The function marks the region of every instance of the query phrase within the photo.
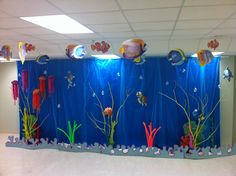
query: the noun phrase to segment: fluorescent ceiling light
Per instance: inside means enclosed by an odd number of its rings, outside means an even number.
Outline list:
[[[19,17],[24,20],[35,24],[51,30],[62,34],[66,34],[85,33],[92,33],[94,32],[66,15],[51,15],[47,16],[41,16],[23,17]]]
[[[0,60],[1,64],[3,62],[11,62],[20,61],[20,59],[12,58],[11,57],[10,61],[7,61],[5,58],[1,57],[0,56]]]
[[[116,55],[112,54],[107,54],[109,55],[92,55],[92,56],[97,58],[100,59],[120,59],[120,57]]]
[[[216,56],[221,55],[225,52],[212,52],[213,56]],[[198,57],[196,52],[195,54],[191,55],[191,57]]]

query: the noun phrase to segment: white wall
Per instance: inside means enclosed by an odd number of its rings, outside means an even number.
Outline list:
[[[221,115],[221,122],[220,126],[221,134],[221,145],[224,146],[222,145],[232,144],[233,142],[233,124],[236,123],[236,119],[234,120],[235,113],[234,109],[235,103],[235,86],[236,80],[235,82],[232,78],[230,82],[222,77],[224,69],[229,66],[234,76],[234,72],[235,66],[234,68],[235,63],[235,59],[232,55],[231,57],[222,57],[221,60],[220,76],[221,90],[220,95],[221,93],[222,100],[220,105]]]
[[[18,133],[19,131],[19,123],[18,106],[14,104],[13,97],[12,99],[11,85],[11,81],[17,79],[17,71],[16,64],[17,63],[14,62],[10,63],[0,63],[0,133]]]

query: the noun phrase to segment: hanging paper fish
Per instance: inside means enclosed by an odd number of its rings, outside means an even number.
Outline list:
[[[38,64],[47,64],[50,59],[48,55],[40,55],[35,58],[35,59]]]
[[[108,51],[110,47],[110,44],[106,43],[108,42],[103,41],[101,42],[95,42],[95,43],[91,45],[91,49],[94,51],[100,52],[101,51],[103,53],[109,52]]]
[[[181,49],[174,49],[176,50],[171,50],[168,55],[168,60],[173,66],[182,65],[186,60],[187,62],[187,60],[184,53]]]
[[[71,44],[67,46],[66,50],[66,54],[69,58],[74,59],[79,59],[83,58],[86,54],[86,51],[84,46],[82,45],[77,45]]]
[[[143,95],[144,94],[140,91],[139,91],[136,93],[137,99],[140,105],[141,104],[143,106],[147,106],[147,97]]]
[[[76,77],[69,71],[68,70],[67,76],[63,77],[67,80],[68,86],[67,85],[68,89],[71,87],[75,87],[75,83],[73,83],[73,79]]]
[[[213,56],[211,51],[207,50],[201,50],[197,52],[197,56],[198,56],[196,61],[199,62],[200,66],[204,66],[209,63],[210,63],[214,56]]]
[[[131,39],[124,41],[121,45],[120,50],[119,48],[119,53],[122,54],[123,57],[127,59],[134,59],[134,62],[139,63],[143,61],[141,57],[146,50],[146,43],[141,39]]]
[[[10,59],[12,56],[11,48],[10,45],[6,45],[2,46],[0,53],[0,57],[1,56],[4,58],[8,61],[10,61]]]
[[[18,82],[19,81],[15,80],[11,82],[12,84],[12,93],[14,101],[14,105],[15,105],[19,95],[18,90],[19,92],[18,87]]]
[[[228,81],[229,83],[230,81],[233,76],[232,71],[228,68],[230,67],[226,67],[226,68],[223,72],[223,79],[227,79]]]
[[[208,48],[214,49],[214,52],[219,45],[219,42],[215,39],[208,42]]]
[[[48,92],[49,96],[52,96],[54,92],[54,85],[55,77],[51,75],[49,76],[48,77]]]
[[[18,44],[19,56],[21,60],[22,64],[24,64],[25,58],[29,51],[30,52],[35,50],[35,46],[31,44],[23,42],[19,42]]]

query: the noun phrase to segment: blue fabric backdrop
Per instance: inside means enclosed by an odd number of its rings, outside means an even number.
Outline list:
[[[173,90],[175,83],[181,87],[188,93],[196,97],[203,97],[208,94],[209,103],[205,111],[210,111],[219,99],[219,68],[220,58],[214,58],[211,63],[201,68],[193,59],[189,58],[189,61],[180,66],[173,66],[164,58],[148,57],[144,65],[135,65],[132,61],[123,59],[117,60],[107,60],[91,59],[71,60],[67,59],[57,60],[51,60],[47,65],[40,65],[33,61],[26,61],[24,65],[18,62],[18,73],[19,87],[21,87],[21,71],[26,68],[29,72],[29,90],[27,94],[31,102],[32,96],[32,91],[39,86],[38,77],[43,74],[55,76],[55,91],[52,97],[48,96],[42,104],[39,119],[41,122],[48,114],[48,117],[41,127],[41,137],[52,139],[56,137],[61,141],[68,142],[63,134],[56,129],[59,127],[66,130],[68,120],[77,122],[83,124],[76,135],[75,141],[80,142],[95,143],[93,142],[106,143],[106,139],[97,128],[95,128],[87,114],[91,112],[99,119],[103,117],[96,105],[97,101],[88,85],[94,89],[94,93],[100,98],[105,107],[111,106],[111,101],[108,86],[109,81],[115,100],[115,111],[120,104],[124,100],[127,90],[133,91],[125,106],[121,111],[119,118],[119,122],[116,127],[115,138],[115,144],[131,145],[133,144],[137,146],[146,145],[145,131],[142,122],[152,122],[154,127],[162,127],[155,139],[155,145],[160,147],[167,146],[172,146],[176,144],[180,145],[180,138],[183,134],[183,125],[187,120],[182,110],[176,104],[159,94],[161,92],[173,97]],[[207,124],[206,135],[217,127],[220,119],[219,105],[214,112],[211,120]],[[140,91],[147,97],[147,107],[139,105],[135,92]],[[68,89],[65,77],[69,70],[75,77],[73,81],[76,86]],[[213,138],[204,145],[219,145],[220,132],[219,127]],[[177,97],[182,102],[184,94],[177,88]],[[191,108],[191,112],[198,107],[190,97]],[[20,105],[22,108],[22,101]]]

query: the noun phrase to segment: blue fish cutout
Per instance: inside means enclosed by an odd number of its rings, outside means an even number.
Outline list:
[[[47,64],[50,59],[48,55],[40,55],[35,58],[35,59],[38,64]]]
[[[169,53],[167,58],[170,63],[174,66],[182,65],[187,59],[186,58],[184,52],[180,49],[174,49],[176,50],[171,50]]]
[[[223,74],[223,79],[227,79],[228,81],[229,83],[230,81],[233,76],[232,72],[229,68],[228,66],[224,71]]]

